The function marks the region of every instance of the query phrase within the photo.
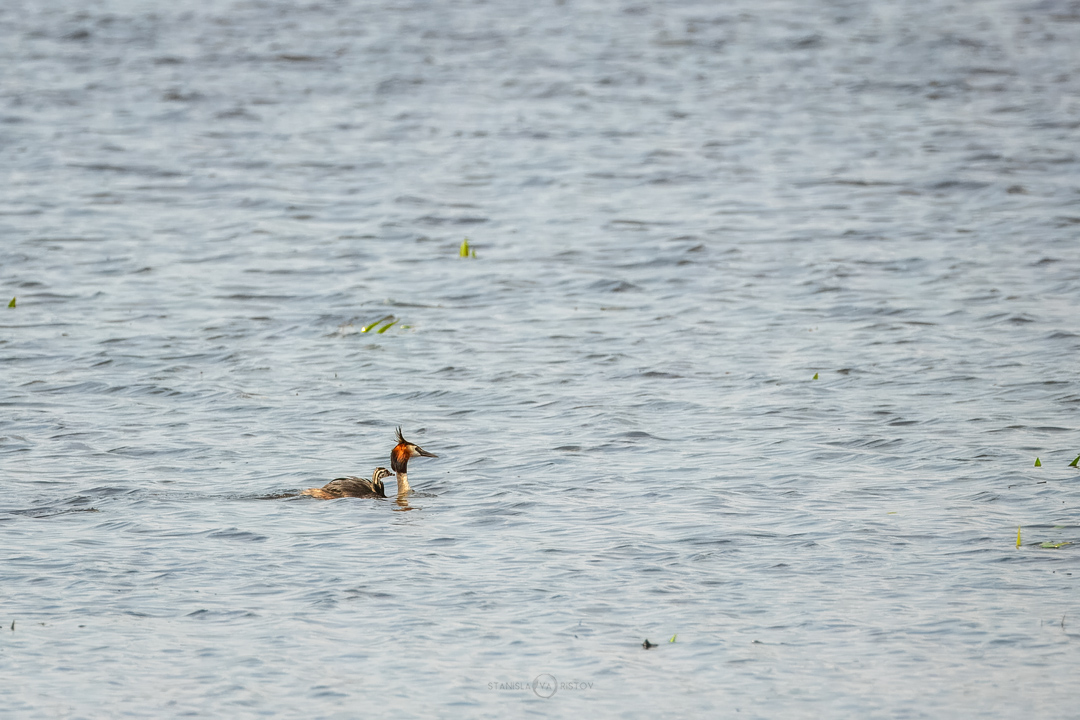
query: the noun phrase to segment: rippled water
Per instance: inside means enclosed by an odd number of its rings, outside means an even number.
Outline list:
[[[0,316],[0,538],[0,700],[12,717],[174,716],[411,717],[601,716],[606,717],[1073,717],[1076,705],[1078,545],[1043,549],[1041,543],[1080,542],[1077,412],[1080,408],[1080,5],[1076,2],[562,2],[172,3],[7,1],[0,9],[0,292],[18,302]],[[441,458],[413,460],[408,507],[390,501],[290,498],[298,490],[387,463],[395,426]],[[359,330],[387,314],[398,322],[382,334]],[[457,257],[467,235],[477,258]]]

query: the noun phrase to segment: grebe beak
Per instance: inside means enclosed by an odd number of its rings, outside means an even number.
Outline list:
[[[436,458],[438,457],[437,455],[424,450],[418,446],[414,446],[416,450],[420,456]]]

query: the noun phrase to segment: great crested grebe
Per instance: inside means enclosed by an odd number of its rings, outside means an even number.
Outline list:
[[[309,488],[299,494],[322,499],[331,499],[345,497],[359,497],[363,498],[386,497],[382,479],[391,475],[390,471],[383,467],[377,467],[374,472],[371,481],[353,476],[338,478],[333,480],[321,488]],[[399,501],[411,491],[407,477],[407,465],[410,458],[419,456],[426,457],[439,457],[402,438],[401,427],[396,430],[397,445],[391,450],[391,466],[396,474],[397,482],[397,496]]]
[[[410,458],[419,456],[435,458],[439,456],[424,450],[415,444],[404,440],[400,426],[396,432],[398,443],[391,452],[391,467],[396,474],[397,484],[397,493],[399,498],[410,492],[410,486],[407,477],[407,465]]]
[[[331,499],[345,497],[358,497],[363,498],[386,497],[384,486],[382,479],[391,475],[390,471],[383,467],[378,467],[374,470],[371,480],[353,476],[338,478],[333,480],[321,488],[310,488],[300,493],[320,499]]]

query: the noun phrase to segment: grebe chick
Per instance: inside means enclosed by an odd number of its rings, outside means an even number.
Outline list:
[[[311,488],[303,491],[300,495],[306,495],[321,499],[331,499],[345,497],[358,497],[363,498],[386,497],[384,486],[382,479],[391,475],[390,471],[383,467],[378,467],[374,470],[371,480],[353,476],[338,478],[333,480],[321,488]]]
[[[404,439],[399,426],[396,433],[398,443],[391,452],[391,467],[396,474],[397,482],[397,493],[399,498],[410,492],[410,486],[407,477],[407,463],[410,458],[420,456],[433,458],[438,456],[424,450],[415,444],[409,442]]]

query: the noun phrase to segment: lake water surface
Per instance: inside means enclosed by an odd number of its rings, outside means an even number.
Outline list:
[[[1080,472],[1067,466],[1080,451],[1080,12],[1077,1],[566,2],[194,2],[6,0],[0,8],[0,294],[0,376],[0,701],[8,717],[734,717],[761,718],[1076,717],[1080,637]],[[296,498],[296,491],[387,464],[395,427],[440,458],[413,460],[409,502]],[[398,321],[384,333],[360,331],[385,315]],[[466,236],[477,257],[457,257]]]

